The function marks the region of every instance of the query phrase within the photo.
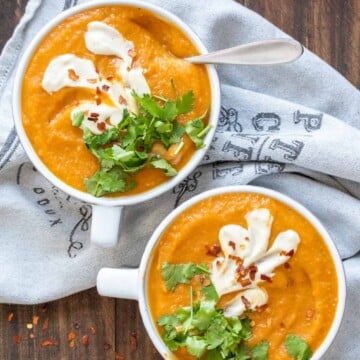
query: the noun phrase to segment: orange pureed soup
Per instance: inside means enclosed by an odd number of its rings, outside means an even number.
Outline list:
[[[299,235],[300,241],[295,252],[290,254],[287,262],[275,268],[271,283],[266,279],[258,284],[268,295],[267,303],[256,311],[246,312],[240,316],[247,316],[251,319],[252,337],[249,343],[250,348],[263,340],[269,341],[269,360],[286,360],[291,359],[283,345],[288,334],[294,334],[305,340],[313,352],[319,347],[328,333],[334,318],[338,301],[338,282],[334,263],[327,247],[321,236],[307,220],[293,209],[274,199],[262,195],[250,193],[229,193],[215,196],[201,201],[184,211],[173,221],[162,235],[154,251],[148,277],[148,301],[154,324],[163,314],[174,314],[176,309],[190,305],[189,289],[191,284],[195,292],[199,286],[198,276],[194,277],[189,284],[178,284],[173,292],[166,288],[161,272],[164,263],[175,264],[193,263],[198,264],[206,264],[211,271],[211,265],[216,258],[212,255],[224,256],[218,251],[212,254],[213,250],[219,247],[219,230],[227,224],[237,224],[246,229],[248,225],[244,216],[256,209],[267,209],[272,215],[273,219],[268,248],[272,246],[277,235],[289,229],[293,230]],[[194,359],[184,347],[173,353],[180,359]],[[238,293],[234,292],[221,297],[216,306],[221,308]],[[159,334],[163,334],[164,329],[158,325]]]
[[[85,191],[83,180],[92,176],[99,168],[99,162],[86,147],[84,143],[82,130],[72,125],[70,114],[74,107],[83,101],[96,98],[106,104],[109,97],[100,89],[91,89],[80,87],[64,87],[50,94],[42,88],[42,81],[46,70],[51,60],[63,54],[72,54],[78,57],[92,61],[99,76],[105,79],[110,79],[117,76],[116,62],[113,56],[98,55],[88,50],[84,39],[88,24],[95,21],[101,22],[114,28],[126,39],[133,42],[135,50],[129,53],[133,59],[132,68],[141,67],[144,71],[144,76],[153,95],[157,95],[174,100],[177,94],[183,94],[191,90],[194,94],[194,107],[192,111],[178,117],[179,123],[185,124],[190,120],[201,116],[209,111],[211,94],[208,74],[205,66],[191,64],[181,59],[199,53],[195,46],[181,30],[150,12],[139,8],[122,6],[105,6],[87,10],[69,17],[53,28],[40,43],[33,55],[25,72],[22,90],[22,119],[25,131],[35,151],[50,171],[67,184],[81,191]],[[127,195],[144,192],[164,182],[169,178],[159,169],[147,166],[131,176],[138,183],[136,187],[126,193]],[[175,160],[170,152],[165,152],[164,156],[177,171],[186,165],[196,148],[187,135],[184,135],[182,148]],[[69,77],[78,75],[69,72]],[[115,196],[122,195],[116,192]],[[206,124],[207,117],[203,120]]]

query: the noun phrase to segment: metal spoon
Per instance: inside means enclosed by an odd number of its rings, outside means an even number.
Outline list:
[[[192,63],[199,64],[228,64],[251,65],[267,65],[287,63],[294,61],[302,55],[304,50],[303,46],[297,41],[290,39],[272,39],[245,44],[226,49],[221,50],[206,54],[197,56],[189,57],[184,59]]]

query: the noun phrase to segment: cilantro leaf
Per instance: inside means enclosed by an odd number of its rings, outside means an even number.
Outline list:
[[[206,344],[205,340],[201,339],[201,337],[190,336],[186,338],[186,346],[189,354],[199,358],[205,353],[206,349]]]
[[[193,110],[194,106],[194,94],[192,90],[190,90],[190,91],[181,96],[177,96],[176,102],[176,106],[178,114],[186,114]]]
[[[102,196],[109,193],[118,192],[122,192],[130,189],[133,185],[133,183],[128,183],[127,181],[128,177],[119,167],[115,167],[109,170],[100,170],[95,173],[92,177],[84,180],[84,184],[88,192],[97,197]]]
[[[151,161],[151,165],[155,168],[157,168],[163,170],[164,174],[171,177],[172,177],[178,174],[177,173],[176,169],[171,166],[165,159],[155,159]]]
[[[289,355],[293,357],[294,359],[299,360],[308,360],[312,357],[312,352],[306,341],[295,335],[291,334],[286,337],[285,344],[286,349]]]
[[[91,132],[89,128],[86,127],[82,130],[84,131],[83,136],[85,144],[90,148],[95,148],[113,141],[115,141],[119,139],[119,132],[117,128],[111,128],[108,130],[99,135],[96,135]]]
[[[213,284],[212,283],[210,284],[201,288],[201,293],[206,297],[204,298],[208,301],[214,300],[212,301],[217,301],[219,300],[219,296],[217,293],[215,288]]]
[[[201,331],[202,331],[206,330],[209,326],[212,320],[212,319],[216,312],[215,307],[216,302],[214,301],[200,301],[200,306],[196,313],[196,314],[193,315],[192,325],[197,329]]]
[[[182,137],[185,133],[185,127],[179,123],[177,122],[176,121],[173,125],[173,127],[172,131],[168,140],[170,144],[174,143],[178,143],[180,142]]]
[[[223,358],[220,351],[215,349],[207,352],[204,360],[223,360]]]
[[[191,263],[185,264],[171,264],[164,262],[162,266],[161,273],[162,277],[166,284],[166,288],[171,291],[175,290],[176,286],[181,283],[184,284],[188,284],[192,278],[196,275],[204,273],[204,270]]]
[[[203,139],[211,127],[211,125],[205,126],[203,122],[200,118],[194,120],[187,123],[185,128],[186,132],[195,145],[197,149],[201,148],[205,146]]]
[[[79,111],[75,113],[72,120],[72,125],[75,127],[80,127],[85,117],[84,113],[81,111]]]
[[[268,358],[269,342],[266,340],[264,340],[252,348],[252,359],[255,360],[267,360]]]

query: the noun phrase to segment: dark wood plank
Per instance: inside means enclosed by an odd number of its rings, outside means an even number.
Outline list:
[[[0,305],[0,359],[13,360],[25,359],[44,360],[66,359],[71,360],[87,359],[92,360],[113,360],[115,356],[115,299],[100,297],[94,289],[87,291],[45,305],[27,306]],[[42,343],[47,340],[55,341],[57,345],[44,347]],[[75,335],[73,345],[69,339],[69,335]],[[34,316],[38,317],[38,325],[34,324]],[[88,338],[88,345],[82,342]]]
[[[0,305],[0,359],[13,360],[63,360],[105,360],[109,359],[124,360],[157,360],[161,358],[154,349],[144,329],[136,303],[132,301],[101,298],[94,289],[50,303],[44,313],[41,306],[26,306]],[[360,75],[358,61],[360,57],[360,0],[236,0],[257,12],[301,42],[311,50],[333,66],[355,85],[360,87]],[[0,51],[8,39],[24,11],[26,0],[0,0]],[[50,339],[60,342],[58,346],[42,348],[40,342]],[[31,324],[34,315],[39,317],[39,324],[31,329],[27,329],[27,324]],[[71,331],[77,335],[72,348],[69,343],[68,335]],[[83,335],[89,335],[89,343],[86,347],[80,342]],[[49,318],[49,327],[42,331],[42,327],[46,318]],[[16,344],[13,336],[21,336],[21,342]],[[94,327],[97,334],[92,334],[90,327]],[[8,317],[12,312],[13,318],[8,322]],[[35,335],[34,339],[28,338],[31,333]],[[137,340],[135,347],[134,342],[135,336]]]

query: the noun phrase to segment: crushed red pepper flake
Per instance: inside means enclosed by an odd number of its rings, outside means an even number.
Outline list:
[[[241,299],[244,305],[245,305],[245,309],[249,309],[251,308],[251,304],[248,299],[244,296],[241,296]]]
[[[285,254],[288,256],[291,257],[293,256],[295,252],[293,248],[292,250],[291,250]]]
[[[242,265],[243,263],[243,259],[240,258],[240,257],[230,254],[229,254],[228,258],[232,260],[236,260],[235,261],[238,265]]]
[[[271,277],[268,276],[264,274],[261,274],[260,279],[266,281],[270,283],[272,283],[272,281]]]
[[[79,77],[76,73],[74,69],[68,69],[68,76],[72,81],[76,81],[80,78]]]
[[[111,80],[115,77],[113,75],[109,75],[106,77],[107,80]]]
[[[130,346],[132,350],[136,350],[137,348],[137,336],[136,332],[132,332],[130,335]]]
[[[106,127],[106,126],[105,122],[98,122],[96,125],[99,131],[105,131]]]
[[[241,278],[237,280],[241,285],[242,287],[246,287],[250,285],[251,285],[251,280],[249,279],[241,279]]]
[[[118,100],[121,105],[125,105],[126,106],[128,104],[126,99],[121,95],[120,95]]]
[[[14,314],[12,311],[11,313],[9,313],[7,318],[8,322],[11,322],[13,320]]]
[[[229,241],[228,244],[231,248],[232,247],[233,250],[235,250],[236,245],[233,241]]]
[[[284,265],[285,269],[290,269],[291,267],[291,266],[287,261]]]
[[[247,241],[250,241],[250,239],[247,235],[244,239]]]
[[[42,341],[40,345],[40,346],[44,348],[44,347],[57,346],[60,344],[58,343],[60,342],[49,339],[45,339],[47,340]]]
[[[32,320],[33,325],[36,326],[37,326],[39,321],[40,317],[36,315],[33,315]]]
[[[89,344],[89,335],[85,334],[87,335],[84,335],[82,336],[81,341],[84,346],[88,346]]]
[[[217,257],[221,252],[221,248],[219,244],[215,244],[211,246],[206,246],[206,254],[212,256]]]
[[[13,336],[13,341],[17,344],[21,343],[22,339],[21,336],[17,335]]]
[[[49,325],[49,319],[48,317],[46,318],[45,319],[42,326],[42,330],[44,330],[48,329]]]
[[[91,334],[95,335],[96,333],[96,328],[94,326],[90,326],[89,329],[91,333]]]
[[[258,312],[262,312],[265,311],[268,307],[268,305],[266,304],[263,305],[254,307],[256,308],[254,309]]]
[[[105,84],[102,85],[102,89],[104,92],[108,92],[108,91],[110,88],[111,87]]]

